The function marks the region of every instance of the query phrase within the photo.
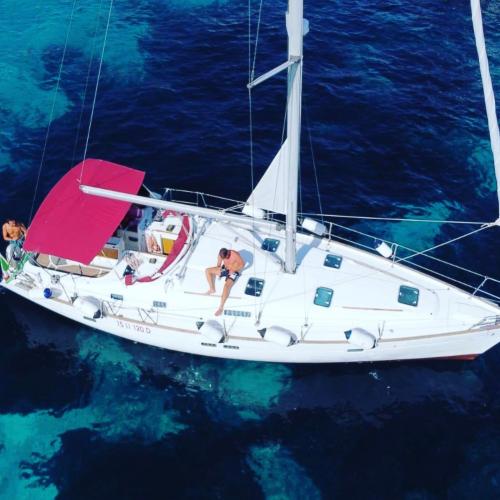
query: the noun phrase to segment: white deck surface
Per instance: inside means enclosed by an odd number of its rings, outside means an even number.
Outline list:
[[[57,300],[31,300],[88,325],[90,320],[78,314],[67,297],[96,297],[103,302],[106,316],[90,323],[94,327],[138,341],[178,350],[215,356],[262,360],[299,362],[364,361],[478,354],[499,342],[500,326],[473,327],[487,316],[500,316],[500,309],[485,300],[479,299],[440,281],[376,255],[340,243],[301,234],[297,234],[298,266],[295,275],[282,272],[284,233],[263,234],[217,222],[209,222],[198,239],[203,220],[194,219],[194,234],[181,257],[157,281],[126,286],[122,274],[127,264],[123,258],[107,275],[95,279],[50,271],[60,276],[60,288]],[[238,250],[246,264],[241,276],[233,287],[222,316],[215,319],[214,313],[219,303],[224,280],[216,280],[217,294],[210,296],[203,294],[208,290],[204,269],[216,264],[220,247]],[[262,341],[259,331],[272,326],[284,327],[300,341],[296,345],[285,347]],[[375,348],[364,351],[347,342],[344,331],[361,327],[380,339]],[[199,335],[197,323],[216,319],[226,333],[226,342],[217,346]],[[49,273],[42,273],[34,266],[27,264],[24,271],[33,277],[34,287],[54,287]],[[418,307],[397,302],[401,284],[419,289]],[[317,287],[331,288],[334,292],[330,307],[314,305]],[[265,283],[261,297],[244,294],[249,278],[263,279]],[[138,274],[148,274],[160,267],[161,258],[153,265],[148,262],[152,255],[136,253],[143,262]],[[276,254],[261,249],[262,240],[268,236],[281,241]],[[328,252],[343,258],[339,269],[323,266]],[[13,291],[29,296],[20,278],[8,284]]]

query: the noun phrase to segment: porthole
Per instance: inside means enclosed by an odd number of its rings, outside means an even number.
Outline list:
[[[276,252],[279,246],[280,242],[279,240],[270,238],[265,238],[261,246],[261,249],[267,251],[274,253]]]
[[[328,308],[331,304],[333,296],[334,291],[332,289],[323,287],[317,288],[314,300],[314,304],[320,306]]]
[[[335,255],[331,254],[328,254],[325,259],[324,264],[325,267],[336,268],[336,269],[340,268],[342,261],[342,257],[340,256]]]
[[[419,297],[419,289],[411,287],[402,285],[399,289],[398,302],[407,305],[416,307],[418,305]]]
[[[262,293],[262,292],[264,285],[264,280],[255,278],[251,278],[250,277],[246,286],[245,293],[247,295],[255,296],[259,297]]]

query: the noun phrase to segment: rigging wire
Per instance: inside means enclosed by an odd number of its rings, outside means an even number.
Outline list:
[[[252,92],[250,87],[248,87],[249,115],[249,138],[250,158],[251,190],[253,191],[254,184],[253,169],[253,131],[252,108]],[[252,35],[251,18],[252,14],[251,9],[251,1],[253,0],[248,0],[248,83],[252,82],[251,81],[252,65]]]
[[[252,0],[248,0],[248,83],[250,84],[254,77],[261,22],[263,0],[260,0],[253,53],[252,56]],[[249,121],[249,135],[250,169],[250,176],[251,188],[250,192],[252,197],[255,184],[254,167],[254,151],[253,128],[253,113],[252,88],[248,85]],[[254,305],[255,311],[254,311],[256,318],[260,317],[257,313],[258,307],[257,302],[259,301],[255,295]],[[252,239],[253,254],[256,254],[255,235]],[[254,208],[253,202],[252,207]]]
[[[71,165],[75,164],[76,155],[76,151],[78,144],[85,106],[90,78],[90,75],[93,63],[98,28],[100,24],[101,18],[102,5],[104,0],[100,0],[98,10],[98,14],[96,17],[96,21],[93,38],[92,37],[91,53],[87,72],[81,108],[74,142],[72,156],[72,160]]]
[[[256,30],[255,43],[254,47],[253,62],[252,64],[250,76],[249,83],[254,79],[256,61],[258,49],[259,36],[260,32],[261,20],[262,12],[263,0],[260,0]],[[251,0],[249,0],[250,4]]]
[[[249,113],[249,125],[250,159],[250,165],[251,187],[251,193],[253,193],[254,187],[254,168],[253,133],[253,127],[252,98],[251,89],[248,89]]]
[[[302,294],[304,315],[304,325],[308,325],[308,317],[309,311],[307,307],[307,296],[309,292],[307,289],[307,273],[303,272]],[[301,164],[299,162],[299,170],[298,174],[299,182],[298,188],[299,200],[299,204],[301,213],[303,209],[302,190],[301,174],[302,172]],[[297,267],[301,263],[296,263]]]
[[[22,58],[25,65],[29,65],[29,61],[32,56],[32,50],[30,47],[30,41],[32,47],[36,47],[41,31],[40,29],[41,9],[42,0],[38,0],[36,6],[33,10],[35,14],[32,26],[35,26],[34,36],[29,39],[25,52]],[[38,188],[38,179],[37,179],[33,195],[33,199],[36,199],[36,196]],[[31,220],[33,210],[33,206],[32,206],[30,214],[28,221],[28,226]],[[49,127],[52,120],[52,116],[50,116],[48,125]],[[42,168],[39,164],[39,172],[38,176],[40,176],[40,169]]]
[[[283,146],[286,129],[287,119],[288,99],[287,95],[287,100],[285,108],[282,127],[280,147],[279,151],[280,153]],[[259,317],[262,313],[264,308],[265,302],[262,295],[259,302]],[[264,262],[264,269],[263,274],[265,280],[268,273],[268,264],[269,260],[267,257]],[[278,186],[276,182],[274,187],[273,198],[273,206],[275,206]],[[279,161],[279,168],[282,168],[282,163],[284,160],[284,154],[280,154]],[[272,232],[271,227],[263,234],[267,238],[271,236]],[[279,262],[281,267],[283,267],[283,263],[280,258]],[[267,293],[270,295],[270,292]]]
[[[500,284],[500,280],[487,276],[481,274],[477,272],[459,265],[455,264],[426,253],[424,256],[429,259],[454,268],[482,278],[486,277],[490,280]],[[340,225],[336,223],[332,223],[332,225],[350,232],[352,232],[374,240],[378,239],[372,235],[363,232],[356,229]],[[353,243],[366,249],[373,250],[373,247],[360,243],[348,238],[342,237],[335,233],[335,238],[349,243]],[[397,244],[398,247],[413,253],[412,256],[418,251],[416,250],[401,244]],[[423,266],[419,266],[426,270],[438,273],[431,269]],[[418,266],[417,264],[410,262],[410,264]]]
[[[64,46],[58,73],[49,119],[46,131],[42,153],[37,175],[33,197],[28,222],[29,225],[32,220],[36,198],[40,182],[41,174],[45,159],[52,121],[55,109],[63,68],[67,50],[68,42],[73,20],[75,9],[78,0],[74,0],[72,6],[67,27]]]
[[[318,175],[317,172],[315,157],[312,139],[310,123],[308,113],[307,107],[304,107],[306,123],[306,129],[307,129],[312,161],[316,187],[319,207],[320,212],[321,216],[321,221],[324,222],[323,211],[320,192]],[[302,212],[302,206],[301,209]]]
[[[419,222],[424,223],[455,224],[486,225],[495,225],[495,222],[487,221],[473,221],[451,220],[424,219],[385,217],[363,216],[336,214],[312,213],[304,212],[299,215],[316,217],[322,216],[325,217],[345,219],[370,220],[393,222]]]
[[[396,262],[401,262],[406,261],[419,255],[427,254],[426,253],[436,249],[452,243],[470,236],[474,234],[478,233],[495,225],[494,223],[489,223],[491,224],[486,224],[481,227],[470,232],[442,243],[434,246],[422,251],[416,253],[407,257],[399,259],[396,259]]]
[[[250,84],[254,78],[257,53],[260,30],[262,13],[263,0],[260,0],[254,45],[252,55],[252,10],[251,6],[252,0],[248,0],[248,83]],[[251,192],[253,192],[255,183],[254,174],[254,152],[253,129],[253,113],[252,88],[248,86],[249,116],[250,166],[251,182]]]
[[[96,101],[103,63],[105,49],[108,35],[111,16],[113,4],[114,0],[110,0],[106,27],[103,41],[98,71],[94,93],[89,123],[85,145],[82,165],[78,181],[81,185],[84,170],[85,162],[87,155],[89,141],[92,124],[93,120]]]
[[[254,162],[253,139],[253,117],[252,94],[252,90],[250,86],[247,86],[248,92],[249,120],[249,138],[250,172],[250,184],[251,182],[250,191],[252,197],[254,187]],[[252,26],[251,22],[252,18],[251,0],[248,0],[248,83],[250,83],[252,79]],[[257,318],[257,297],[254,297],[254,313]],[[256,251],[255,246],[255,237],[252,240],[253,255]]]
[[[469,288],[474,288],[478,291],[480,287],[459,280],[451,276],[439,272],[434,269],[409,261],[417,255],[422,255],[430,259],[482,278],[486,278],[496,283],[500,283],[500,281],[455,264],[443,260],[426,253],[439,247],[471,235],[473,233],[469,233],[418,253],[413,249],[401,245],[397,245],[402,248],[415,253],[406,258],[399,259],[395,259],[395,263],[406,261],[411,265],[428,272],[431,272],[445,279]],[[368,272],[364,274],[354,276],[336,283],[337,287],[351,283],[358,280],[372,277],[377,275],[380,272],[378,270]],[[374,239],[374,237],[362,232],[333,223],[336,226]],[[334,238],[352,244],[353,240],[336,234]],[[481,289],[481,293],[493,298],[500,301],[500,297]],[[373,251],[373,248],[364,244],[355,242],[356,245]],[[485,229],[489,226],[486,226],[474,232]]]

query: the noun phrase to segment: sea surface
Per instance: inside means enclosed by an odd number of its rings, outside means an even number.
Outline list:
[[[500,346],[472,362],[430,361],[378,364],[298,366],[209,359],[140,345],[85,328],[2,292],[0,296],[0,498],[10,499],[270,498],[275,499],[500,499]],[[487,221],[497,218],[496,187],[468,2],[464,0],[305,0],[305,14],[311,25],[305,41],[301,209],[306,212]],[[253,90],[253,176],[250,159],[248,83],[248,2],[241,0],[124,0],[113,4],[87,154],[148,171],[146,185],[157,190],[167,186],[245,199],[280,145],[285,106],[284,75],[277,76]],[[14,217],[29,223],[30,215],[57,179],[83,157],[109,7],[109,0],[0,0],[0,218]],[[342,224],[422,250],[472,230],[473,226],[341,220]],[[286,60],[285,1],[264,0],[254,69],[257,76]],[[439,257],[499,278],[499,229],[494,227],[442,249]],[[482,1],[487,45],[493,82],[500,102],[500,1]],[[255,48],[259,1],[251,1],[251,51]]]

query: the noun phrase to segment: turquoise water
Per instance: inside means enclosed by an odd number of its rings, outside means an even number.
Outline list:
[[[3,323],[0,354],[0,498],[270,498],[274,499],[335,498],[497,498],[500,494],[500,422],[499,349],[492,350],[473,363],[424,362],[345,366],[295,366],[206,359],[139,345],[86,329],[20,301],[6,293],[0,296]],[[467,1],[379,2],[305,1],[311,31],[305,41],[304,84],[304,132],[301,197],[303,211],[319,211],[308,137],[311,131],[324,211],[379,216],[492,220],[496,215],[496,186]],[[117,1],[113,6],[88,154],[146,170],[148,187],[171,186],[245,199],[251,190],[248,137],[247,68],[247,2],[237,1]],[[35,206],[63,172],[82,159],[109,4],[106,0],[22,2],[0,0],[0,213],[28,221],[48,124],[50,128]],[[277,150],[284,110],[283,75],[254,90],[255,177],[260,175]],[[420,250],[470,230],[437,224],[347,222],[351,226]],[[284,1],[265,2],[255,71],[258,75],[285,60]],[[497,229],[482,233],[438,255],[498,278]],[[490,67],[497,92],[500,85],[500,9],[497,1],[483,4]],[[252,26],[255,31],[258,2],[252,2]]]

